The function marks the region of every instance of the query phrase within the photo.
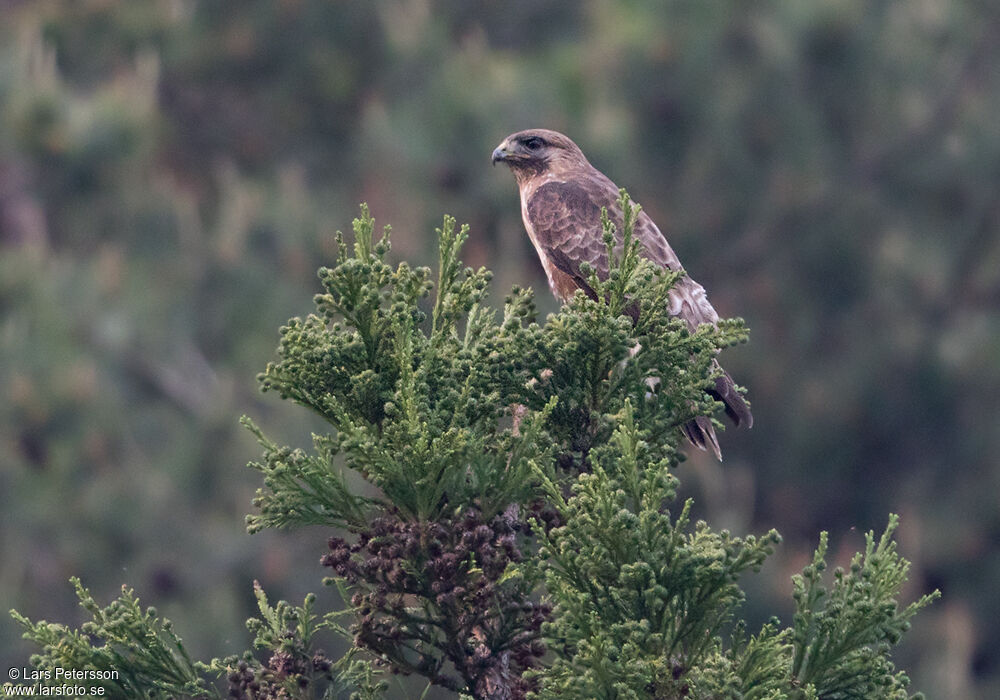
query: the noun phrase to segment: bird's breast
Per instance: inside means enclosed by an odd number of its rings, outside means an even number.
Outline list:
[[[570,300],[579,286],[573,278],[558,268],[551,260],[543,247],[539,245],[537,234],[528,210],[528,203],[531,197],[540,186],[557,178],[549,174],[540,178],[535,178],[531,183],[527,183],[521,189],[521,210],[524,227],[535,249],[547,278],[551,290],[556,297],[564,303]]]

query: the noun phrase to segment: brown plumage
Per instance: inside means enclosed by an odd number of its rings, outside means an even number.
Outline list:
[[[544,129],[533,129],[510,134],[492,153],[492,163],[503,162],[509,166],[519,186],[523,223],[541,261],[553,293],[564,302],[569,300],[578,288],[595,296],[580,269],[580,263],[589,262],[602,279],[608,274],[607,252],[602,238],[601,209],[605,208],[620,232],[622,224],[622,213],[618,204],[619,188],[607,177],[591,165],[577,145],[562,133]],[[716,324],[719,316],[708,300],[704,288],[686,275],[680,278],[670,293],[670,313],[684,320],[692,331],[704,323]],[[641,211],[636,221],[634,233],[648,258],[660,266],[681,271],[682,266],[660,230],[645,212]],[[723,371],[711,393],[724,404],[726,412],[736,425],[752,426],[753,419],[749,406],[728,374]],[[713,426],[708,417],[699,417],[682,426],[689,442],[701,449],[711,448],[721,461],[721,453]]]

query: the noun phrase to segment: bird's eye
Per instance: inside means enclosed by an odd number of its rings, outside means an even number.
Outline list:
[[[524,142],[525,147],[529,150],[532,151],[538,150],[544,143],[541,138],[535,137],[531,137]]]

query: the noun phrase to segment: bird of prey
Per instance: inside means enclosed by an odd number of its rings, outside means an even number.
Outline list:
[[[623,216],[618,203],[619,189],[610,179],[590,164],[579,147],[564,134],[545,129],[532,129],[510,134],[492,153],[492,163],[502,162],[509,166],[519,187],[523,223],[544,267],[553,294],[566,303],[579,288],[593,297],[594,293],[580,269],[581,262],[588,262],[603,280],[608,274],[608,262],[601,217],[604,207],[620,232]],[[669,296],[670,314],[683,320],[692,332],[701,324],[716,324],[719,316],[707,298],[704,288],[685,274],[677,281]],[[664,268],[681,271],[682,266],[660,230],[644,211],[640,211],[635,223],[634,234],[647,258]],[[724,404],[726,413],[736,425],[752,426],[750,407],[728,374],[723,370],[710,393]],[[710,419],[701,415],[682,426],[686,437],[693,445],[703,450],[709,447],[721,461],[721,451]]]

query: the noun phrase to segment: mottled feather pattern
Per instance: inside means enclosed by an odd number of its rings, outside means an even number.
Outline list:
[[[600,278],[605,278],[608,272],[608,263],[601,219],[601,208],[606,208],[618,234],[616,245],[620,252],[622,243],[621,234],[623,216],[617,200],[618,190],[608,178],[591,167],[589,171],[571,180],[546,182],[535,190],[524,208],[526,228],[533,232],[532,240],[556,268],[573,279],[577,286],[593,297],[593,293],[579,269],[580,263],[587,262],[594,268]],[[704,288],[686,276],[679,279],[670,295],[670,313],[685,320],[692,331],[703,323],[717,323],[718,315],[708,301]],[[682,269],[678,258],[652,220],[644,211],[640,211],[635,228],[635,234],[647,257],[661,266],[675,270]],[[563,301],[567,301],[576,289],[565,290],[565,283],[556,286],[550,276],[553,293]]]
[[[494,162],[504,161],[512,168],[520,190],[524,225],[538,253],[552,290],[556,297],[565,302],[579,289],[597,298],[580,268],[585,261],[592,266],[600,278],[606,278],[609,267],[601,219],[601,208],[606,208],[618,234],[617,251],[621,252],[623,216],[618,203],[619,187],[589,163],[580,150],[568,137],[553,131],[537,129],[511,134],[493,153]],[[686,275],[679,279],[670,293],[669,313],[685,321],[692,332],[703,323],[717,324],[719,318],[703,287]],[[646,257],[662,267],[674,270],[683,270],[678,258],[657,226],[642,210],[636,220],[635,235]],[[715,366],[721,373],[710,393],[724,404],[727,415],[738,425],[751,426],[753,421],[749,406],[731,378],[716,362]],[[711,449],[721,460],[721,452],[710,418],[701,416],[682,426],[690,443],[702,449]]]
[[[525,224],[533,229],[536,248],[561,272],[573,279],[575,285],[593,297],[593,293],[580,269],[580,263],[589,262],[600,275],[607,275],[608,265],[606,249],[600,234],[601,226],[601,206],[582,185],[576,182],[565,182],[553,181],[543,185],[534,192],[525,209],[526,215]],[[576,289],[557,288],[549,278],[553,293],[563,301],[568,301]],[[596,225],[597,235],[589,233]]]

